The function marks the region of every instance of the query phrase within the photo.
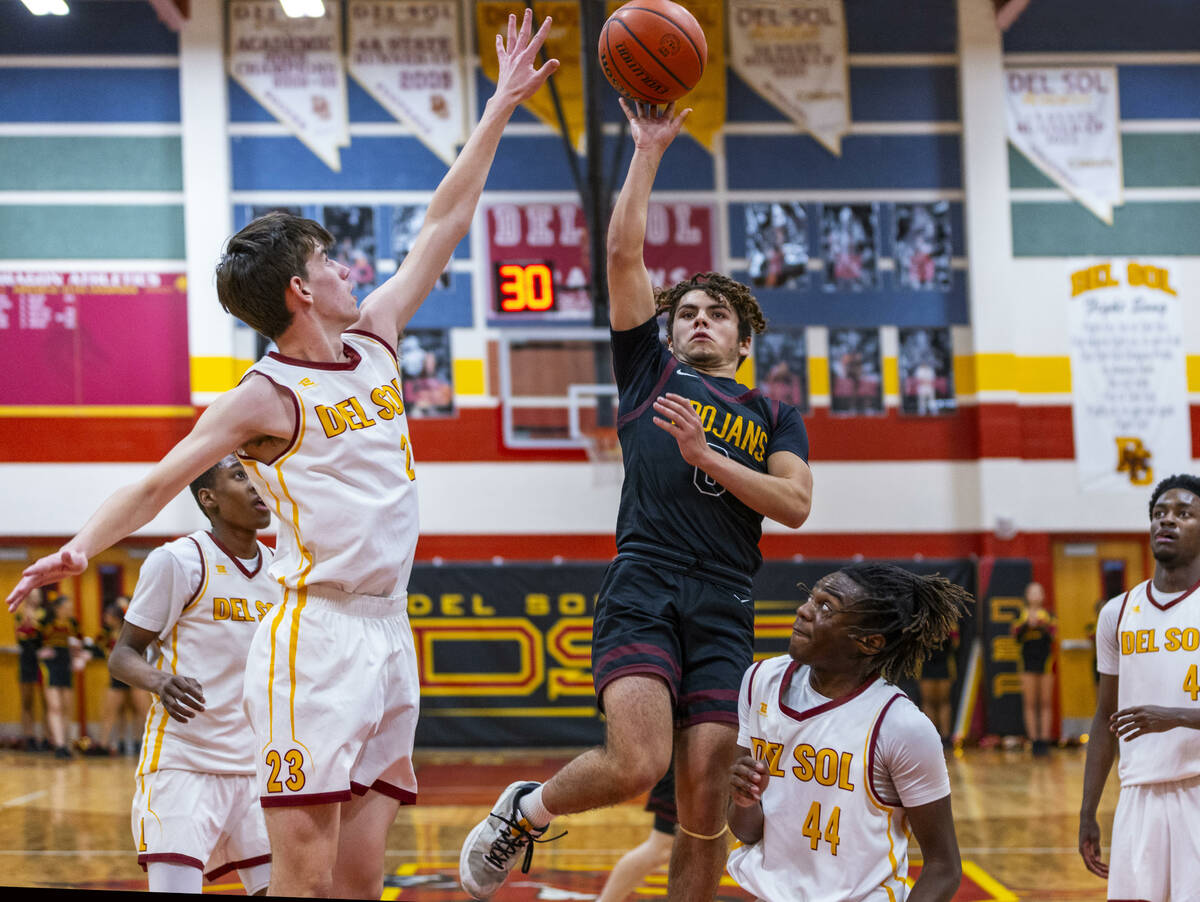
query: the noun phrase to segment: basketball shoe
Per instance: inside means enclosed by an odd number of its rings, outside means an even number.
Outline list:
[[[528,873],[531,863],[534,843],[549,841],[541,839],[548,827],[534,828],[518,808],[518,801],[538,786],[536,782],[516,782],[509,785],[501,794],[492,812],[472,830],[464,842],[460,856],[460,884],[476,900],[488,900],[503,884],[515,864],[520,853],[524,850],[523,873]]]

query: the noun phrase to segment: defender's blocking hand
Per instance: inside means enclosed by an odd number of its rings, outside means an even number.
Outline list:
[[[87,567],[88,559],[83,553],[61,550],[36,561],[24,570],[21,579],[6,599],[8,610],[13,613],[20,608],[25,598],[35,588],[83,573]]]
[[[535,67],[536,58],[549,33],[553,19],[546,17],[537,33],[532,35],[532,10],[527,8],[518,31],[516,15],[509,15],[507,40],[501,35],[496,35],[496,48],[499,65],[496,96],[516,105],[530,98],[559,66],[558,59],[550,59],[539,68]]]

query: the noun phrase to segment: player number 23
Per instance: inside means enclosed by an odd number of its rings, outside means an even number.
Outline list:
[[[803,825],[802,834],[810,839],[812,851],[816,851],[822,838],[830,844],[830,853],[836,857],[840,839],[839,835],[840,821],[840,807],[834,806],[822,831],[821,804],[814,800]]]
[[[278,793],[283,791],[284,787],[294,792],[302,790],[305,784],[305,777],[303,771],[304,760],[302,752],[298,749],[293,748],[288,750],[281,755],[276,749],[267,750],[265,757],[266,764],[272,769],[267,782],[267,792],[272,793]],[[281,772],[286,765],[288,778],[281,783]]]

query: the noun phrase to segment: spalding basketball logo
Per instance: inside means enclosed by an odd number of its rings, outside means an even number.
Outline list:
[[[663,34],[659,41],[658,52],[664,57],[673,55],[679,52],[681,45],[679,40],[674,34]]]

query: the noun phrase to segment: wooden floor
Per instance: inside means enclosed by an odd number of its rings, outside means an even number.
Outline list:
[[[1105,900],[1104,882],[1085,871],[1076,851],[1077,820],[1084,760],[1083,749],[1057,750],[1047,759],[1033,759],[1026,751],[974,750],[948,758],[958,835],[964,861],[964,883],[956,899]],[[102,889],[145,889],[144,876],[136,863],[129,827],[133,758],[79,758],[59,761],[49,755],[0,751],[0,882],[8,886],[48,886]],[[460,842],[505,785],[515,779],[544,779],[564,760],[564,754],[503,752],[473,753],[425,752],[419,756],[420,805],[403,809],[389,835],[387,862],[389,878],[384,898],[430,902],[465,899],[454,880]],[[607,870],[623,851],[641,841],[649,830],[649,816],[634,803],[560,820],[570,835],[537,850],[530,876],[515,874],[495,902],[591,899],[598,892]],[[665,876],[653,874],[634,899],[664,895]],[[1101,809],[1101,826],[1107,840],[1116,794],[1110,786]],[[730,883],[721,889],[720,900],[749,898]],[[227,881],[211,888],[214,892],[240,892],[240,887]]]

